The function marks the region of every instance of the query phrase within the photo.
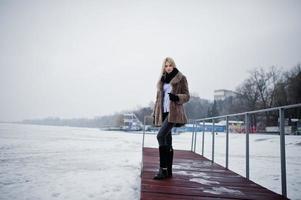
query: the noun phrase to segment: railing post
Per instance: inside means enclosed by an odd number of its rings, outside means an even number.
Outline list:
[[[143,133],[142,146],[142,150],[144,146],[145,134],[145,126],[146,120],[146,116],[144,116],[144,120],[143,129]]]
[[[214,131],[215,122],[213,118],[212,120],[212,162],[214,162],[214,153],[215,145],[214,147],[215,141],[214,140],[215,136]]]
[[[141,150],[142,154],[142,157],[141,155],[142,160],[141,165],[141,171],[140,176],[142,176],[143,168],[143,151],[144,147],[145,133],[145,129],[146,117],[148,116],[144,116],[143,131],[142,146],[142,152]]]
[[[194,137],[194,122],[193,124],[192,133],[191,146],[191,151],[193,151]]]
[[[245,115],[245,126],[246,142],[246,178],[249,179],[249,115],[247,112]]]
[[[228,170],[229,158],[229,116],[226,116],[226,167]]]
[[[279,109],[279,113],[280,127],[279,126],[280,134],[280,144],[281,168],[281,177],[282,195],[286,197],[287,197],[287,190],[286,173],[286,161],[285,144],[285,126],[284,109],[282,108]]]
[[[202,141],[202,156],[204,156],[204,147],[205,133],[205,121],[203,121],[203,128]]]
[[[196,142],[197,138],[197,123],[198,122],[194,121],[195,126],[194,127],[194,134],[195,132],[194,139],[194,152],[196,152],[196,148],[197,142],[196,144],[197,140]]]

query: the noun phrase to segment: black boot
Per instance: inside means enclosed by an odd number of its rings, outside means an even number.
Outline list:
[[[167,154],[167,170],[168,172],[167,177],[172,177],[172,168],[173,158],[174,152],[172,147],[171,145],[168,149]]]
[[[167,146],[159,146],[160,165],[159,171],[158,174],[152,179],[161,180],[167,178],[168,174],[167,157],[167,148],[168,150]]]

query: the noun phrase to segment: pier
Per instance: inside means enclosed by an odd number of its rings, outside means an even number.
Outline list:
[[[168,179],[160,180],[153,180],[153,176],[157,173],[159,164],[158,149],[143,147],[143,165],[141,173],[141,200],[183,200],[187,199],[200,200],[215,200],[219,199],[228,200],[235,199],[264,200],[277,200],[288,199],[283,196],[267,189],[251,181],[232,171],[221,166],[194,152],[182,150],[174,150],[173,177]]]

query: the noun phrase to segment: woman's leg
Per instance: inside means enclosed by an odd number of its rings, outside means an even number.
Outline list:
[[[171,131],[174,125],[174,123],[172,123],[168,122],[168,114],[170,113],[163,113],[163,122],[161,127],[157,135],[157,139],[159,144],[159,146],[171,146],[172,144],[172,140]]]
[[[170,177],[170,172],[169,174],[168,169],[170,169],[170,160],[171,140],[171,129],[173,128],[174,124],[175,123],[172,123],[168,122],[168,113],[163,113],[163,121],[162,126],[159,131],[157,135],[157,137],[159,145],[160,165],[160,169],[158,174],[153,178],[156,179],[162,179]]]
[[[167,150],[166,155],[167,165],[168,177],[172,177],[172,170],[173,156],[174,154],[172,144],[172,129],[171,129],[166,136]],[[165,116],[166,118],[167,116],[168,112]]]
[[[166,136],[165,140],[166,138],[166,145],[168,146],[172,146],[172,134],[171,129]]]

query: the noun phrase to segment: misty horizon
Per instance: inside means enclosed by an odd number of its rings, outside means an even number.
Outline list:
[[[147,106],[155,100],[156,85],[160,72],[163,59],[168,56],[174,59],[179,70],[187,77],[190,93],[199,95],[203,99],[213,100],[213,91],[219,89],[233,90],[247,78],[250,70],[261,67],[266,68],[276,66],[286,71],[301,62],[301,43],[299,36],[301,32],[300,19],[301,1],[175,1],[171,3],[167,1],[129,1],[125,2],[119,1],[42,1],[0,1],[0,49],[1,53],[0,64],[0,88],[1,92],[0,109],[0,121],[18,121],[26,119],[57,117],[66,119],[73,118],[91,118]]]

